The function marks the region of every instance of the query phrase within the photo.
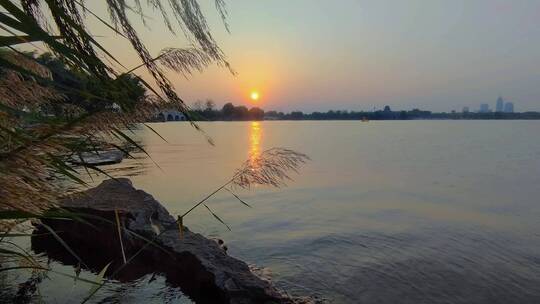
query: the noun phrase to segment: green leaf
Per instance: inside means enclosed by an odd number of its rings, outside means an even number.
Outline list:
[[[88,184],[77,176],[75,175],[79,173],[71,167],[67,165],[64,161],[57,157],[49,153],[47,155],[51,160],[50,165],[54,168],[61,174],[69,178],[82,185],[87,186]]]
[[[91,169],[108,177],[116,181],[117,179],[98,167],[99,166],[89,164],[87,163],[82,163],[82,165],[86,168],[87,168]]]
[[[96,226],[86,220],[85,218],[99,218],[101,217],[85,213],[80,213],[72,212],[62,208],[58,208],[60,209],[48,210],[42,213],[38,218],[43,219],[53,219],[68,220],[72,220],[80,222],[89,226],[96,230],[98,229]]]
[[[82,60],[77,57],[78,53],[74,50],[61,43],[59,43],[54,39],[37,24],[34,19],[25,14],[26,13],[8,0],[0,0],[0,5],[16,18],[16,19],[10,17],[0,11],[0,23],[10,27],[42,41],[61,54],[73,62],[80,65],[81,69],[86,66]]]
[[[118,150],[122,152],[129,158],[133,159],[135,158],[134,156],[130,154],[128,150],[121,147],[120,146],[113,143],[110,144]]]
[[[161,170],[163,169],[155,162],[147,151],[141,146],[133,140],[133,139],[117,128],[115,127],[112,128],[113,132],[134,146],[144,153],[146,155],[147,155],[150,160]]]
[[[12,46],[14,45],[28,43],[40,41],[43,41],[39,38],[34,36],[24,35],[18,35],[16,36],[0,36],[0,47]],[[50,36],[54,39],[62,39],[62,37],[60,36]]]
[[[88,32],[72,19],[69,15],[64,12],[64,9],[49,1],[48,5],[52,13],[56,16],[58,16],[70,26],[75,29],[78,34],[84,37],[90,41],[93,45],[97,47],[102,51],[109,57],[117,63],[122,67],[128,69],[123,66],[121,62],[120,62],[109,52],[91,36],[88,33]],[[86,56],[90,60],[95,61],[91,56]],[[88,62],[88,60],[84,61]]]
[[[149,155],[144,148],[137,143],[130,137],[116,127],[111,128],[114,132],[115,133],[135,147],[144,153],[148,156],[150,156]]]
[[[5,211],[0,211],[0,220],[11,219],[23,219],[36,218],[40,217],[38,215],[23,211],[13,210],[9,210]]]

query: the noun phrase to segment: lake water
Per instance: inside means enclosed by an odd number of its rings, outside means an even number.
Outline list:
[[[293,294],[319,296],[336,303],[540,303],[540,139],[540,121],[372,121],[365,123],[354,121],[266,121],[262,122],[213,122],[199,124],[215,142],[215,146],[209,145],[201,134],[185,123],[156,123],[151,126],[167,139],[168,144],[146,129],[138,134],[158,167],[149,160],[143,160],[144,173],[131,177],[136,186],[152,194],[174,214],[179,214],[231,177],[237,167],[251,156],[272,147],[287,147],[307,154],[312,158],[285,188],[275,189],[260,186],[237,193],[254,208],[246,208],[225,191],[209,201],[209,206],[232,228],[231,232],[213,218],[203,207],[186,217],[185,224],[195,231],[208,236],[218,236],[227,242],[230,255],[271,270],[276,284]],[[138,295],[152,287],[138,283]]]
[[[210,236],[219,236],[227,242],[232,256],[271,269],[278,285],[295,294],[315,294],[337,303],[540,303],[540,156],[540,121],[386,121],[363,123],[355,121],[225,122],[201,123],[202,127],[215,142],[213,147],[186,123],[152,124],[170,143],[166,143],[150,132],[145,130],[141,136],[153,159],[163,170],[148,164],[145,174],[133,177],[134,184],[151,193],[173,213],[180,213],[229,178],[237,167],[251,155],[272,147],[286,147],[308,154],[312,159],[286,188],[272,189],[260,187],[237,193],[254,207],[246,208],[225,192],[211,200],[210,205],[232,228],[231,233],[202,208],[186,219],[186,224],[194,230]]]

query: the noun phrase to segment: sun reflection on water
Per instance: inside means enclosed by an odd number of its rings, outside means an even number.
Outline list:
[[[261,146],[262,130],[260,122],[254,122],[251,122],[249,139],[250,137],[249,158],[252,163],[252,164],[256,163],[261,153]]]

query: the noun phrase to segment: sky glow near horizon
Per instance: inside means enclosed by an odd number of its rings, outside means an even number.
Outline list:
[[[481,103],[489,103],[492,109],[499,94],[514,103],[517,111],[540,110],[540,19],[540,1],[524,0],[509,1],[487,0],[424,1],[420,0],[399,1],[381,0],[298,1],[275,0],[270,1],[228,0],[227,5],[231,34],[227,33],[211,1],[201,1],[214,37],[221,46],[238,75],[233,77],[226,69],[211,66],[202,74],[196,73],[187,79],[181,75],[169,74],[179,93],[188,103],[200,99],[211,98],[220,106],[227,102],[255,106],[249,95],[255,90],[261,95],[256,105],[268,110],[280,110],[325,111],[331,109],[364,110],[381,109],[388,104],[394,109],[411,109],[416,107],[436,111],[461,110],[465,105],[476,111]],[[134,17],[133,22],[152,54],[157,54],[163,47],[184,47],[188,45],[181,32],[175,37],[167,31],[159,15],[149,12],[151,29],[146,28]],[[139,61],[126,43],[89,17],[94,35],[127,66],[135,66]],[[97,13],[107,15],[100,3],[88,2]]]

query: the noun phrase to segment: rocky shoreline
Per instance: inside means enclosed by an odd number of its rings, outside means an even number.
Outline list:
[[[312,298],[291,298],[279,290],[268,280],[254,274],[246,263],[228,255],[218,243],[184,227],[182,237],[174,219],[163,206],[148,193],[134,188],[128,179],[106,180],[98,186],[61,201],[61,208],[83,215],[86,222],[57,219],[46,219],[42,222],[61,232],[62,238],[75,252],[83,262],[82,266],[97,273],[110,262],[106,277],[114,275],[113,279],[121,281],[130,281],[151,273],[157,273],[165,276],[168,284],[178,285],[184,293],[197,303],[226,303],[237,304],[260,303],[318,303]],[[51,237],[32,237],[32,247],[34,251],[46,253],[49,257],[59,260],[66,264],[76,265],[80,263]],[[118,230],[115,224],[116,216],[115,209],[118,214],[122,226],[126,228],[121,232],[123,249],[120,244]],[[128,259],[141,249],[145,249],[124,267],[122,249]],[[37,223],[35,231],[36,235],[41,234],[45,228]],[[147,246],[148,240],[155,238],[158,233],[162,234],[151,245]]]

